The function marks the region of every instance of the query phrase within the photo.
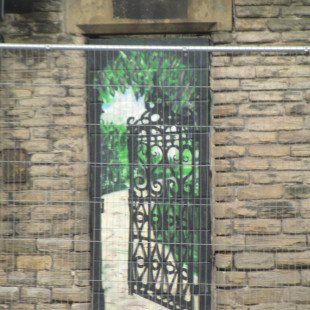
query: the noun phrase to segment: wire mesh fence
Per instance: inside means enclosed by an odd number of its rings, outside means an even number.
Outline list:
[[[178,42],[159,40],[139,45],[120,40],[107,42],[103,45],[67,46],[2,45],[0,49],[0,150],[1,154],[0,195],[0,309],[99,309],[210,309],[284,309],[305,310],[310,304],[309,202],[310,198],[310,122],[309,93],[310,61],[307,47],[208,47],[194,40]]]

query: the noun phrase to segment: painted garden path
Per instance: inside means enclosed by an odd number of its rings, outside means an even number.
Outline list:
[[[102,278],[103,288],[105,291],[105,301],[107,310],[167,310],[167,309],[137,295],[129,295],[127,279],[128,271],[128,252],[129,230],[129,219],[128,190],[108,194],[103,196],[104,202],[104,212],[101,217],[102,237]]]

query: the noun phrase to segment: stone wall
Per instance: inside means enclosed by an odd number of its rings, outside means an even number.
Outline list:
[[[5,173],[0,173],[0,310],[85,310],[90,308],[91,297],[90,280],[90,263],[88,185],[88,154],[86,120],[86,59],[83,53],[75,52],[20,50],[0,50],[0,67],[1,81],[0,94],[1,100],[0,151],[5,161],[7,153],[14,154],[19,148],[27,152],[26,158],[20,158],[26,166],[26,182],[19,183],[23,171],[16,166],[15,182],[5,183]],[[64,3],[60,0],[34,1],[34,12],[26,14],[6,14],[4,21],[0,23],[0,31],[6,43],[84,43],[83,38],[65,34],[63,25]],[[4,169],[5,163],[1,161],[0,170]]]
[[[239,54],[217,53],[212,56],[211,83],[213,94],[213,124],[212,149],[213,177],[212,199],[214,259],[213,292],[214,308],[226,310],[234,308],[255,310],[280,308],[299,310],[309,309],[310,299],[309,203],[310,195],[310,132],[309,85],[310,59],[308,54],[258,53]],[[5,183],[0,173],[0,310],[84,310],[90,308],[91,292],[89,281],[90,263],[88,218],[88,164],[85,85],[86,60],[84,53],[52,51],[37,52],[27,51],[0,51],[1,99],[0,152],[9,149],[24,149],[27,153],[27,183]],[[310,36],[309,18],[310,1],[276,0],[235,0],[233,4],[233,32],[212,32],[213,44],[239,45],[243,44],[266,45],[308,45]],[[64,4],[61,0],[34,0],[34,14],[6,14],[4,21],[0,23],[0,32],[6,42],[35,43],[85,43],[82,37],[66,34],[63,26]]]
[[[220,309],[309,309],[310,299],[309,276],[310,268],[309,235],[310,185],[310,165],[309,96],[310,58],[308,53],[217,53],[213,54],[211,74],[213,95],[213,123],[214,127],[213,148],[214,171],[213,186],[213,238],[215,262],[214,275],[214,307]],[[310,1],[272,0],[235,0],[234,5],[234,32],[213,33],[212,37],[214,44],[241,45],[309,45],[310,32],[309,23]]]

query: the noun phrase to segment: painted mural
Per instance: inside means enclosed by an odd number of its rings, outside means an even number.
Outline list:
[[[127,231],[121,237],[128,236],[129,245],[115,251],[123,255],[119,258],[124,276],[115,286],[123,286],[126,281],[127,293],[138,295],[164,308],[175,309],[204,309],[200,306],[206,302],[197,292],[200,283],[205,282],[206,266],[200,262],[206,261],[207,249],[201,245],[206,242],[206,225],[204,221],[206,217],[206,195],[205,168],[204,163],[206,143],[204,139],[206,133],[201,130],[208,119],[202,112],[203,92],[201,88],[201,71],[191,64],[192,60],[188,53],[119,51],[96,75],[94,81],[102,109],[100,117],[101,147],[101,190],[106,208],[108,201],[123,219],[118,222]],[[106,284],[109,264],[102,263],[103,290],[112,292],[114,288]],[[109,225],[107,215],[102,221],[102,231]],[[105,299],[109,305],[108,309],[112,309],[113,299]],[[126,212],[119,209],[120,205],[127,208]],[[128,218],[123,216],[128,210]],[[102,236],[102,240],[107,241],[106,236]],[[144,309],[154,309],[150,305]]]

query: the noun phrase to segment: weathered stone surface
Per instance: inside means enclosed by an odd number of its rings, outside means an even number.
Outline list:
[[[31,255],[22,255],[17,257],[17,267],[23,269],[35,270],[46,269],[50,269],[51,267],[52,261],[50,256],[45,255],[43,256],[35,255],[29,256]]]
[[[306,219],[299,219],[293,218],[295,219],[284,219],[283,222],[283,231],[284,233],[293,234],[305,234],[310,233],[310,221]]]
[[[234,173],[217,173],[215,177],[215,184],[218,186],[237,185],[245,185],[249,184],[249,175],[248,173],[240,172],[236,172]]]
[[[215,160],[215,167],[214,167],[216,172],[220,172],[229,171],[231,170],[231,164],[229,160],[222,159],[224,160]]]
[[[310,141],[310,136],[309,138],[310,132],[309,130],[301,130],[303,131],[298,131],[280,132],[279,135],[279,142],[282,143],[293,143],[291,144],[300,143],[309,143]]]
[[[39,251],[50,252],[62,252],[69,251],[73,250],[73,241],[72,239],[58,238],[52,238],[50,239],[37,239],[37,247]]]
[[[21,290],[21,301],[26,302],[32,303],[39,302],[47,302],[51,301],[51,292],[50,290],[45,288],[29,287],[22,287]]]
[[[292,145],[291,148],[291,156],[306,157],[310,157],[310,145],[308,144],[304,145]]]
[[[274,171],[272,172],[256,172],[251,175],[252,179],[252,182],[258,184],[265,184],[284,183],[302,183],[303,181],[303,176],[300,172],[290,171],[280,172],[282,171]]]
[[[220,269],[231,269],[233,262],[233,258],[232,254],[221,254],[219,253],[215,255],[215,266]]]
[[[246,103],[248,100],[248,94],[247,92],[243,92],[237,91],[235,92],[231,92],[215,93],[213,98],[213,102],[215,105],[220,104],[235,104]]]
[[[217,289],[216,300],[216,304],[219,305],[232,305],[236,304],[235,291],[236,290],[229,290]]]
[[[299,208],[297,204],[295,203],[283,200],[278,200],[274,201],[270,201],[264,202],[257,204],[257,206],[258,216],[262,218],[280,218],[280,219],[292,217],[296,217],[299,213]]]
[[[249,305],[253,305],[263,303],[269,303],[280,302],[282,298],[282,290],[278,288],[244,288],[236,290],[236,300],[241,304]]]
[[[53,230],[54,228],[54,233],[55,235],[59,235],[82,234],[86,234],[89,230],[89,224],[87,221],[83,220],[74,220],[70,219],[65,221],[60,221],[60,220],[54,225]]]
[[[232,201],[234,197],[234,189],[230,187],[216,187],[214,191],[214,198],[216,202],[227,201]]]
[[[252,118],[248,120],[248,127],[246,127],[250,130],[257,131],[269,131],[290,130],[295,130],[302,129],[303,127],[303,119],[300,117],[272,117],[268,118]]]
[[[237,195],[239,200],[251,200],[270,199],[274,199],[281,198],[283,194],[283,190],[282,186],[278,186],[276,185],[274,186],[255,186],[240,188]]]
[[[310,198],[310,186],[304,185],[293,185],[295,186],[290,186],[285,189],[285,197],[291,199],[301,199]]]
[[[256,170],[266,170],[269,168],[269,164],[268,160],[259,158],[248,158],[244,157],[246,158],[234,159],[233,164],[234,162],[234,167],[238,170],[251,170],[249,171]]]
[[[39,310],[68,310],[68,305],[66,304],[58,304],[52,303],[54,304],[38,304],[36,309]]]
[[[216,67],[212,69],[211,73],[213,78],[215,79],[220,78],[218,79],[229,78],[236,78],[240,79],[253,78],[255,77],[255,68],[250,66],[244,66],[242,67]]]
[[[301,273],[301,282],[303,286],[310,286],[310,270],[302,270]]]
[[[51,219],[58,220],[56,219],[64,220],[69,219],[69,218],[72,213],[72,207],[68,206],[59,205],[56,205],[52,206],[36,206],[31,209],[31,215],[33,220],[53,220]]]
[[[272,157],[276,157],[289,156],[290,154],[290,148],[289,146],[279,145],[263,145],[259,146],[250,146],[249,149],[249,155],[251,156]]]
[[[288,288],[284,288],[283,297],[284,301],[288,302],[301,303],[309,303],[310,301],[310,287],[290,287]]]
[[[73,278],[71,272],[53,271],[39,271],[37,277],[38,285],[43,286],[56,286],[54,287],[63,286],[72,286],[73,284]]]
[[[252,144],[267,143],[271,143],[276,142],[276,133],[274,132],[233,132],[232,135],[233,142],[236,144]]]
[[[75,284],[78,286],[89,286],[90,284],[90,272],[88,271],[77,271],[76,274]]]
[[[278,159],[276,160],[270,160],[271,166],[272,169],[277,170],[292,170],[305,171],[310,170],[310,160],[308,159],[293,159],[295,160],[287,159]]]
[[[28,286],[35,285],[36,283],[36,274],[33,272],[14,271],[8,273],[8,278],[7,283],[13,285],[19,285]]]
[[[217,271],[215,274],[215,285],[218,287],[233,287],[244,286],[246,281],[246,272],[226,271]]]
[[[43,235],[48,236],[51,234],[52,224],[50,223],[34,222],[28,223],[30,222],[20,222],[22,223],[17,223],[16,226],[15,230],[17,234],[21,236],[30,235]]]
[[[81,270],[86,270],[90,268],[90,253],[86,252],[74,252],[69,255],[67,253],[59,254],[54,254],[53,257],[53,269],[59,271]]]
[[[286,303],[280,302],[282,303],[264,303],[256,305],[250,306],[249,310],[294,310],[296,309],[296,305],[291,303]]]
[[[282,115],[283,111],[283,107],[281,105],[273,104],[262,104],[252,103],[250,104],[246,104],[240,105],[239,110],[239,114],[243,116],[275,116]]]
[[[230,220],[216,220],[215,223],[215,234],[218,235],[229,235],[233,232],[232,225],[232,221]]]
[[[213,120],[214,128],[217,130],[222,130],[229,131],[241,130],[244,128],[245,120],[241,118],[236,118],[230,117],[232,118],[216,118]]]
[[[0,287],[0,302],[7,302],[7,303],[12,301],[16,301],[18,299],[19,295],[19,291],[17,287],[7,287],[4,286]]]
[[[75,235],[74,238],[74,250],[78,252],[85,252],[90,251],[90,240],[89,235]]]
[[[279,102],[284,101],[288,101],[290,102],[295,101],[299,101],[303,100],[303,93],[300,91],[263,91],[265,92],[259,91],[254,91],[250,92],[249,97],[251,101],[259,101],[257,102],[265,101],[269,101],[267,102],[273,101],[277,101]],[[266,61],[266,58],[263,60]]]
[[[52,291],[53,300],[59,301],[70,302],[89,302],[90,300],[90,290],[88,286],[87,288],[81,287],[74,287],[70,288],[53,288]]]
[[[242,201],[235,201],[233,202],[227,202],[215,203],[214,214],[216,218],[224,218],[243,217],[257,217],[257,210],[256,203],[254,206],[250,203]]]
[[[217,158],[238,157],[243,156],[245,153],[245,148],[242,146],[216,146],[214,150],[214,157]]]
[[[234,221],[232,231],[241,234],[261,234],[265,235],[272,234],[277,234],[281,232],[281,221],[279,220],[265,219],[235,219]]]
[[[216,251],[224,251],[231,252],[243,250],[245,249],[245,237],[241,235],[235,235],[233,236],[226,237],[222,236],[216,236],[213,241],[213,250]]]
[[[260,269],[270,269],[274,267],[274,254],[270,253],[250,252],[249,253],[245,252],[243,253],[236,253],[234,257],[234,263],[236,268],[239,269],[243,270]]]
[[[282,271],[269,271],[249,272],[248,275],[249,286],[260,287],[281,287],[285,285],[296,285],[300,283],[301,276],[300,275],[300,271],[280,270]]]
[[[251,5],[253,6],[248,5],[250,6],[243,6],[237,7],[237,9],[236,13],[238,17],[252,17],[250,18],[257,17],[265,17],[263,18],[270,17],[274,17],[278,16],[279,12],[279,8],[270,6],[259,6]],[[258,34],[254,32],[253,34],[252,32],[252,36],[256,36]]]
[[[309,267],[310,265],[310,254],[309,250],[304,252],[290,253],[276,253],[276,264],[278,268],[286,268],[291,267],[295,268],[304,267]]]
[[[68,178],[59,178],[55,179],[49,178],[33,178],[33,187],[34,189],[47,190],[51,189],[49,190],[70,189],[71,187],[71,180]]]
[[[13,304],[11,309],[14,310],[33,310],[35,309],[35,305],[30,304],[26,304],[20,303],[22,304]]]
[[[10,254],[0,254],[0,267],[1,269],[12,268],[14,267],[14,256]]]
[[[301,216],[304,218],[310,218],[310,200],[308,199],[306,199],[301,201]]]
[[[91,304],[87,303],[79,304],[75,303],[73,304],[72,305],[72,310],[91,310]]]
[[[232,105],[218,105],[213,108],[213,113],[214,117],[218,117],[231,116],[237,115],[237,110],[236,106]]]
[[[75,163],[77,164],[73,164],[66,166],[60,166],[59,168],[59,172],[60,176],[78,177],[87,175],[88,171],[88,167],[87,164],[81,163]]]

